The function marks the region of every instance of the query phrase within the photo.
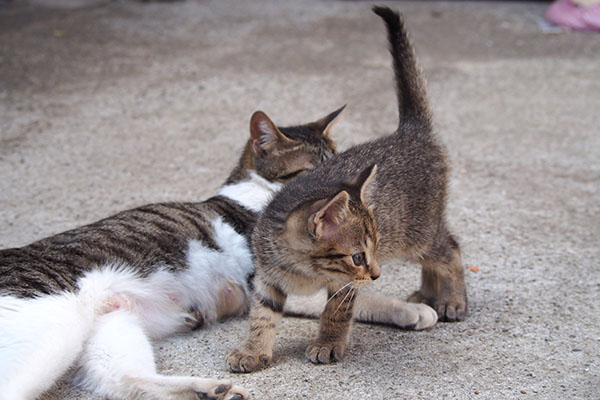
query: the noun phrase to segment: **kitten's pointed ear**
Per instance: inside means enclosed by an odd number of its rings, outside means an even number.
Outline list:
[[[373,201],[375,192],[377,187],[376,180],[377,165],[374,164],[364,169],[356,178],[354,178],[350,183],[351,185],[359,188],[360,195],[360,199],[363,203],[367,205],[371,205]]]
[[[350,211],[348,206],[349,200],[349,194],[345,191],[341,191],[323,207],[309,218],[309,232],[317,239],[331,239],[335,234],[340,226],[345,220]]]
[[[284,135],[264,112],[260,111],[256,111],[252,116],[250,122],[250,133],[253,150],[259,157],[263,157],[277,148],[277,146],[283,143],[292,143],[293,141]]]
[[[335,111],[320,119],[314,123],[323,136],[328,136],[330,129],[338,120],[341,113],[345,109],[346,105],[343,105],[342,107]]]

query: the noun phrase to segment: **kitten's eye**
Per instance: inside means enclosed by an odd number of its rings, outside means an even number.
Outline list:
[[[365,257],[365,253],[363,252],[359,253],[356,253],[352,255],[352,260],[355,266],[360,266],[364,264]]]
[[[297,176],[302,172],[305,170],[299,170],[294,172],[278,177],[280,178],[278,179],[284,180],[288,180],[293,178]]]

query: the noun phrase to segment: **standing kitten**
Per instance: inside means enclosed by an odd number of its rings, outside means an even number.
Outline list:
[[[223,380],[165,376],[157,374],[150,341],[247,311],[253,268],[248,240],[258,215],[273,194],[294,176],[308,168],[312,168],[335,152],[334,144],[327,133],[342,108],[320,120],[303,126],[277,128],[263,112],[255,112],[250,123],[250,136],[238,164],[216,196],[199,203],[170,203],[152,204],[122,212],[106,219],[38,241],[25,247],[0,251],[0,399],[15,400],[35,398],[45,391],[75,363],[76,369],[75,380],[77,384],[100,395],[116,399],[202,399],[248,399],[248,392]]]
[[[312,292],[323,287],[327,288],[330,299],[321,317],[318,337],[306,350],[307,357],[314,363],[328,363],[343,358],[354,307],[354,294],[357,287],[380,276],[378,262],[402,256],[420,262],[423,268],[421,289],[411,296],[411,301],[428,303],[434,307],[442,320],[453,321],[464,318],[467,306],[466,294],[459,247],[445,224],[445,211],[448,168],[444,149],[432,131],[431,117],[411,46],[399,15],[387,8],[375,7],[373,11],[385,21],[393,59],[400,116],[399,129],[392,135],[354,147],[330,159],[286,186],[267,207],[257,223],[252,239],[255,262],[255,293],[251,308],[249,337],[240,349],[234,350],[227,358],[228,367],[235,372],[250,372],[266,366],[271,360],[276,325],[281,316],[288,294]]]

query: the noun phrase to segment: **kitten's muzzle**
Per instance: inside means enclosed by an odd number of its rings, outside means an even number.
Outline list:
[[[368,267],[371,279],[373,281],[379,278],[381,274],[381,270],[378,264],[374,263],[376,264],[369,265]]]

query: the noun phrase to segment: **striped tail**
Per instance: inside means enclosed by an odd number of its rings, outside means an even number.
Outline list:
[[[390,46],[390,50],[393,60],[400,121],[400,124],[414,122],[431,127],[431,116],[428,105],[424,82],[420,75],[413,49],[410,43],[408,35],[405,29],[402,17],[397,13],[386,7],[375,6],[372,11],[383,19],[387,29]]]

